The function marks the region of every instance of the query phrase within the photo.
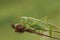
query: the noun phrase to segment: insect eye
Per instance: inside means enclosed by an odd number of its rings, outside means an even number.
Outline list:
[[[14,29],[15,29],[15,25],[13,23],[11,27]]]

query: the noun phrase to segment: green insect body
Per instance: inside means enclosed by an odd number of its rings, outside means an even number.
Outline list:
[[[22,16],[24,17],[20,17],[20,23],[24,25],[25,25],[26,29],[27,28],[38,30],[40,31],[40,30],[44,32],[45,29],[46,31],[46,28],[49,28],[49,33],[51,37],[52,33],[52,27],[53,29],[52,25],[47,23],[47,18],[45,17],[41,19],[31,18],[33,17],[28,17]],[[50,27],[45,27],[48,26]]]

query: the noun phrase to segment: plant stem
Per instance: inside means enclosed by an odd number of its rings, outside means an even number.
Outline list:
[[[33,33],[44,36],[52,38],[59,40],[60,40],[59,38],[53,37],[45,34],[39,33],[41,32],[37,32],[34,30],[28,29],[24,30],[31,33]]]
[[[52,32],[60,33],[59,31],[55,31],[55,30]],[[50,30],[46,30],[44,31],[48,31]]]
[[[53,38],[59,40],[60,40],[59,38],[54,37],[47,35],[40,33],[36,32],[36,34],[48,37]]]

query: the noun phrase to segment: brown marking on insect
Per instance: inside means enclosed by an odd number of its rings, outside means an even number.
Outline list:
[[[12,28],[16,31],[14,32],[24,32],[25,28],[26,27],[20,24],[15,25],[13,24],[12,24]]]

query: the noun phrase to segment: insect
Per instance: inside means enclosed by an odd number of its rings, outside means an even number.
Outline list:
[[[46,16],[41,19],[33,18],[34,17],[29,17],[21,16],[23,17],[19,17],[20,21],[21,25],[22,23],[28,30],[28,28],[40,31],[44,32],[44,31],[48,29],[49,31],[50,36],[52,36],[52,29],[56,27],[55,26],[51,24],[47,23],[47,17]]]
[[[53,31],[53,28],[55,28],[55,26],[49,23],[47,23],[47,17],[45,17],[41,19],[33,18],[34,17],[29,17],[21,16],[23,17],[19,17],[19,21],[20,20],[19,24],[14,24],[16,25],[12,24],[12,28],[16,31],[14,32],[21,32],[21,33],[25,31],[38,34],[39,36],[41,33],[38,32],[42,31],[42,36],[43,34],[43,32],[48,31],[50,36],[46,35],[44,35],[52,38],[58,39],[59,38],[52,37],[52,32],[56,32],[58,31]],[[58,33],[60,33],[59,31]]]

